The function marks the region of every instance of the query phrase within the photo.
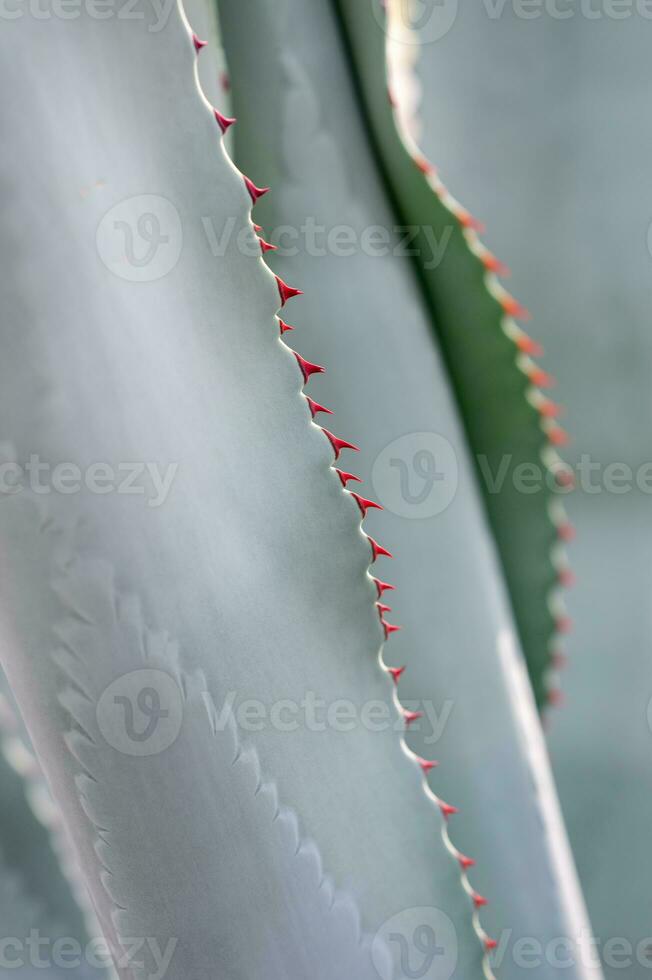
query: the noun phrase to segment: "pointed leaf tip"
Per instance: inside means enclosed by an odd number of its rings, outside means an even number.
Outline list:
[[[474,859],[467,856],[463,854],[459,853],[458,856],[458,860],[463,870],[467,870],[472,867],[474,867],[476,863]]]
[[[487,250],[482,256],[482,262],[487,270],[501,277],[506,278],[511,277],[511,271],[509,267],[491,252]]]
[[[227,117],[214,108],[214,114],[217,122],[223,134],[237,121],[235,117]]]
[[[258,236],[259,244],[260,242],[261,251],[264,255],[267,252],[277,250],[277,246],[273,244],[266,242],[262,237]]]
[[[327,437],[333,448],[335,455],[335,459],[339,458],[340,454],[343,449],[350,449],[354,451],[359,451],[359,447],[358,447],[352,443],[338,437],[328,430],[322,427],[322,430]]]
[[[268,187],[258,188],[247,176],[243,174],[243,180],[254,205],[255,203],[271,189]]]
[[[411,711],[403,708],[403,716],[406,726],[408,727],[423,716],[423,712],[419,711]]]
[[[532,384],[540,388],[548,388],[553,387],[556,383],[555,377],[542,369],[537,367],[535,367],[530,370],[528,375]]]
[[[335,467],[335,471],[339,477],[343,487],[346,487],[347,483],[351,481],[362,482],[361,478],[352,473],[345,471],[343,471]]]
[[[552,445],[559,446],[567,445],[571,439],[569,435],[563,428],[556,426],[548,430],[548,437]]]
[[[390,623],[381,618],[381,624],[383,628],[385,636],[385,639],[388,639],[391,634],[401,630],[401,627]]]
[[[321,405],[308,396],[304,395],[308,403],[311,414],[313,418],[319,413],[333,414],[332,410],[329,409]]]
[[[429,760],[419,757],[417,757],[417,761],[419,765],[423,771],[426,775],[440,764],[437,761]]]
[[[516,343],[519,349],[524,353],[534,356],[539,357],[543,356],[544,351],[542,345],[524,333],[519,336],[519,337]]]
[[[369,542],[371,546],[372,552],[372,563],[380,556],[386,556],[392,559],[393,555],[370,536],[367,536]]]
[[[444,818],[448,818],[449,816],[457,814],[459,812],[458,808],[439,799],[439,806]]]
[[[299,289],[290,286],[279,277],[275,276],[281,300],[281,306],[284,306],[288,300],[296,296],[303,295],[303,291]]]
[[[531,314],[527,309],[512,296],[507,295],[502,300],[501,304],[506,314],[516,319],[527,321],[531,319]]]
[[[352,491],[349,491],[350,495],[354,498],[362,513],[363,518],[366,516],[368,509],[376,509],[383,510],[382,506]]]
[[[560,585],[566,588],[572,588],[576,583],[576,576],[570,568],[564,568],[559,571],[558,578]]]
[[[314,363],[310,362],[305,359],[295,351],[293,351],[295,358],[296,358],[304,379],[304,383],[307,383],[310,377],[314,374],[325,372],[325,368]]]
[[[561,540],[568,542],[574,540],[576,533],[574,526],[569,522],[564,522],[558,526],[558,534]]]

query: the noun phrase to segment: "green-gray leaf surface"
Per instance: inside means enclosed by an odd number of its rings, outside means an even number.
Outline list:
[[[382,597],[395,608],[388,620],[404,624],[404,632],[388,641],[387,662],[408,665],[398,691],[406,706],[425,709],[428,717],[415,725],[408,741],[421,756],[439,758],[442,766],[429,778],[434,791],[462,810],[449,821],[452,842],[479,861],[469,874],[472,885],[490,900],[481,920],[492,936],[511,928],[499,970],[503,977],[519,976],[527,971],[512,954],[512,943],[529,935],[544,943],[559,936],[578,936],[587,924],[527,680],[492,539],[485,520],[457,408],[408,259],[401,256],[393,218],[367,144],[330,5],[252,2],[246,6],[222,0],[219,12],[238,122],[234,132],[236,158],[257,183],[272,183],[273,191],[257,208],[265,237],[281,246],[270,261],[282,276],[306,290],[293,316],[297,346],[311,361],[338,366],[310,383],[311,396],[336,412],[330,427],[363,447],[350,468],[366,479],[359,492],[386,504],[386,514],[367,517],[367,524],[397,556],[387,576],[398,590]],[[413,462],[417,454],[432,449],[445,464],[443,489],[417,501],[424,482]],[[371,227],[390,234],[384,255],[362,245]],[[400,463],[408,473],[408,494],[400,494]],[[549,977],[551,965],[543,962],[534,973]],[[577,976],[589,973],[577,954]]]

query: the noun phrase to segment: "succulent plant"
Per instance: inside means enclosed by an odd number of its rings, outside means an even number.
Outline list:
[[[497,268],[467,218],[396,132],[386,103],[383,15],[365,21],[367,5],[219,1],[219,12],[237,122],[201,95],[196,60],[204,45],[175,4],[137,18],[17,18],[0,37],[3,77],[13,96],[0,109],[15,152],[0,163],[3,338],[0,413],[4,421],[3,472],[31,485],[4,487],[0,508],[2,660],[27,731],[14,719],[25,759],[35,750],[71,845],[60,846],[74,888],[81,873],[120,978],[401,978],[418,954],[423,977],[550,977],[551,963],[521,965],[509,944],[520,939],[579,942],[568,978],[600,975],[579,948],[588,924],[547,761],[535,701],[544,702],[552,632],[550,546],[558,531],[543,499],[481,493],[475,472],[480,458],[493,468],[507,452],[520,464],[538,460],[555,428],[541,422],[531,345],[510,317],[517,306],[486,273]],[[266,229],[302,229],[309,219],[355,239],[350,254],[271,256]],[[396,549],[397,608],[406,628],[397,636],[380,561]],[[387,509],[381,517],[344,462],[361,441],[360,471]],[[387,231],[387,253],[371,255],[359,242],[373,227]],[[300,293],[305,288],[293,351],[284,307]],[[46,851],[50,844],[22,801],[25,821]],[[405,255],[404,225],[415,226],[417,256]],[[332,408],[344,427],[322,428],[320,418]],[[55,888],[32,882],[40,902]],[[236,169],[223,146],[232,131]]]

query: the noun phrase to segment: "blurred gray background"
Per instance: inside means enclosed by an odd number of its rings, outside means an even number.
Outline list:
[[[637,3],[559,0],[555,5],[498,4],[482,0],[461,0],[451,27],[439,40],[421,44],[417,68],[422,86],[420,143],[453,194],[488,227],[482,239],[513,271],[506,285],[534,314],[526,329],[546,347],[542,365],[559,379],[550,395],[568,408],[563,421],[573,440],[563,453],[574,464],[585,454],[601,466],[590,479],[594,492],[580,488],[564,502],[578,532],[569,555],[578,580],[567,601],[576,629],[563,644],[570,661],[561,678],[566,704],[551,713],[549,743],[561,798],[596,937],[603,943],[622,937],[641,944],[626,975],[650,976],[652,959],[652,879],[652,736],[647,708],[652,692],[652,506],[650,494],[635,488],[610,493],[602,478],[609,463],[624,462],[635,470],[652,459],[652,259],[647,242],[652,210],[652,11]],[[620,976],[626,957],[613,941],[606,974]]]

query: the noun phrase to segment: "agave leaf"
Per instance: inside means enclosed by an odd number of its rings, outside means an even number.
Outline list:
[[[2,789],[2,806],[0,810],[0,839],[2,846],[0,861],[0,935],[3,941],[0,976],[15,977],[25,980],[38,976],[55,977],[72,976],[76,978],[103,975],[82,959],[82,952],[87,948],[89,938],[80,909],[74,899],[51,844],[51,838],[43,823],[56,820],[56,811],[39,777],[38,765],[16,733],[4,736],[0,764],[0,785]],[[57,941],[68,944],[68,959],[50,956]],[[39,947],[27,945],[32,930],[45,942]],[[2,711],[6,716],[7,706],[3,700]],[[21,779],[17,767],[21,770],[26,780]],[[67,855],[62,855],[64,866]]]
[[[546,480],[565,482],[568,475],[552,444],[566,437],[551,415],[556,407],[536,386],[537,370],[529,355],[536,347],[515,321],[526,313],[504,289],[495,274],[501,266],[480,242],[473,218],[449,193],[406,132],[399,132],[393,94],[388,96],[385,47],[389,30],[382,4],[371,1],[338,5],[376,155],[401,222],[414,228],[415,267],[459,404],[491,526],[495,535],[537,703],[541,706],[547,698],[545,674],[552,662],[552,645],[562,614],[556,595],[559,574],[555,547],[566,523],[562,512],[550,507],[552,496]],[[540,473],[537,493],[522,493],[516,475]],[[433,240],[446,246],[433,257]]]
[[[388,506],[385,514],[366,517],[371,533],[380,527],[396,555],[389,578],[398,590],[383,597],[394,608],[389,621],[404,624],[403,632],[392,637],[385,655],[387,663],[408,666],[397,690],[404,704],[431,712],[426,719],[411,726],[408,742],[422,759],[438,758],[442,765],[429,777],[433,792],[461,809],[450,821],[450,842],[478,861],[463,883],[490,899],[477,924],[480,936],[536,937],[544,943],[555,936],[579,936],[588,925],[564,831],[532,696],[527,684],[493,541],[485,520],[453,392],[407,257],[399,257],[400,236],[365,136],[332,11],[326,3],[316,5],[252,3],[243,18],[241,4],[221,0],[220,17],[238,123],[234,130],[235,160],[259,182],[273,182],[275,192],[258,205],[264,236],[281,247],[269,260],[281,277],[303,283],[306,293],[292,320],[300,347],[310,360],[340,366],[311,383],[310,394],[321,404],[336,409],[334,424],[363,446],[353,468],[365,481],[359,492]],[[410,493],[415,497],[424,485],[413,462],[417,452],[432,445],[433,432],[451,452],[442,456],[446,485],[420,502],[400,494],[400,461],[408,471]],[[384,230],[390,243],[384,254],[364,248],[365,233],[374,228]],[[517,976],[523,971],[509,954],[502,957],[501,976]],[[348,236],[347,255],[338,254],[331,231]],[[577,976],[591,972],[578,961]],[[540,975],[549,975],[550,965],[543,963]],[[310,228],[322,229],[310,240]]]
[[[418,68],[424,92],[422,145],[427,153],[436,149],[443,173],[454,175],[472,208],[482,206],[493,245],[513,270],[513,278],[536,317],[537,335],[546,348],[546,366],[559,379],[555,397],[566,405],[572,441],[567,452],[572,465],[591,464],[567,504],[578,534],[570,552],[578,583],[568,598],[574,629],[563,645],[568,665],[560,677],[566,702],[550,719],[549,743],[554,771],[577,865],[607,976],[641,977],[649,975],[649,881],[652,869],[648,844],[652,807],[649,785],[650,730],[647,710],[652,684],[650,657],[651,540],[648,495],[637,490],[611,493],[604,469],[611,463],[630,465],[634,474],[649,456],[651,347],[649,338],[650,256],[645,246],[645,199],[652,156],[652,133],[644,120],[647,96],[635,81],[649,64],[650,24],[635,15],[615,27],[609,18],[522,21],[507,4],[497,25],[489,20],[482,6],[460,6],[454,29],[434,46],[422,45]],[[463,53],[465,85],[447,89],[442,99],[424,95],[443,91],[452,72],[459,70]],[[531,241],[527,252],[513,246],[527,235]]]
[[[175,6],[165,26],[143,19],[20,19],[7,24],[1,38],[2,76],[13,97],[1,106],[13,153],[1,165],[3,358],[0,366],[0,412],[17,463],[73,464],[84,474],[78,492],[18,491],[0,502],[2,659],[44,771],[69,827],[103,930],[120,959],[131,936],[175,944],[167,978],[323,976],[321,952],[330,943],[341,955],[340,976],[371,976],[385,962],[383,925],[407,911],[424,907],[446,910],[460,946],[455,977],[480,975],[481,951],[471,930],[470,902],[459,886],[457,862],[438,843],[438,808],[426,796],[416,760],[407,759],[391,681],[377,663],[383,636],[374,604],[378,590],[367,572],[373,549],[360,529],[360,512],[332,470],[333,446],[311,419],[296,359],[279,339],[279,285],[264,269],[251,223],[246,184],[219,147],[222,134],[194,79],[194,42]],[[233,767],[234,742],[216,738],[190,679],[201,676],[219,716],[230,695],[263,711],[263,726],[246,724],[242,752],[255,761],[240,775]],[[269,709],[302,704],[313,696],[329,707],[345,698],[358,715],[367,703],[390,709],[381,730],[361,724],[308,724],[305,711],[289,729]],[[105,690],[148,662],[149,643],[171,679],[157,703],[150,684],[135,691]],[[156,706],[181,722],[178,744],[134,758]],[[271,791],[257,801],[259,765],[261,785],[274,784],[280,806],[295,813],[307,860],[279,842]],[[233,226],[234,245],[214,255],[206,226]],[[121,744],[98,723],[103,705],[118,714]],[[338,886],[335,906],[325,910],[321,865]],[[147,496],[134,493],[134,462]],[[156,486],[143,474],[174,477]],[[140,976],[133,961],[119,971]]]

